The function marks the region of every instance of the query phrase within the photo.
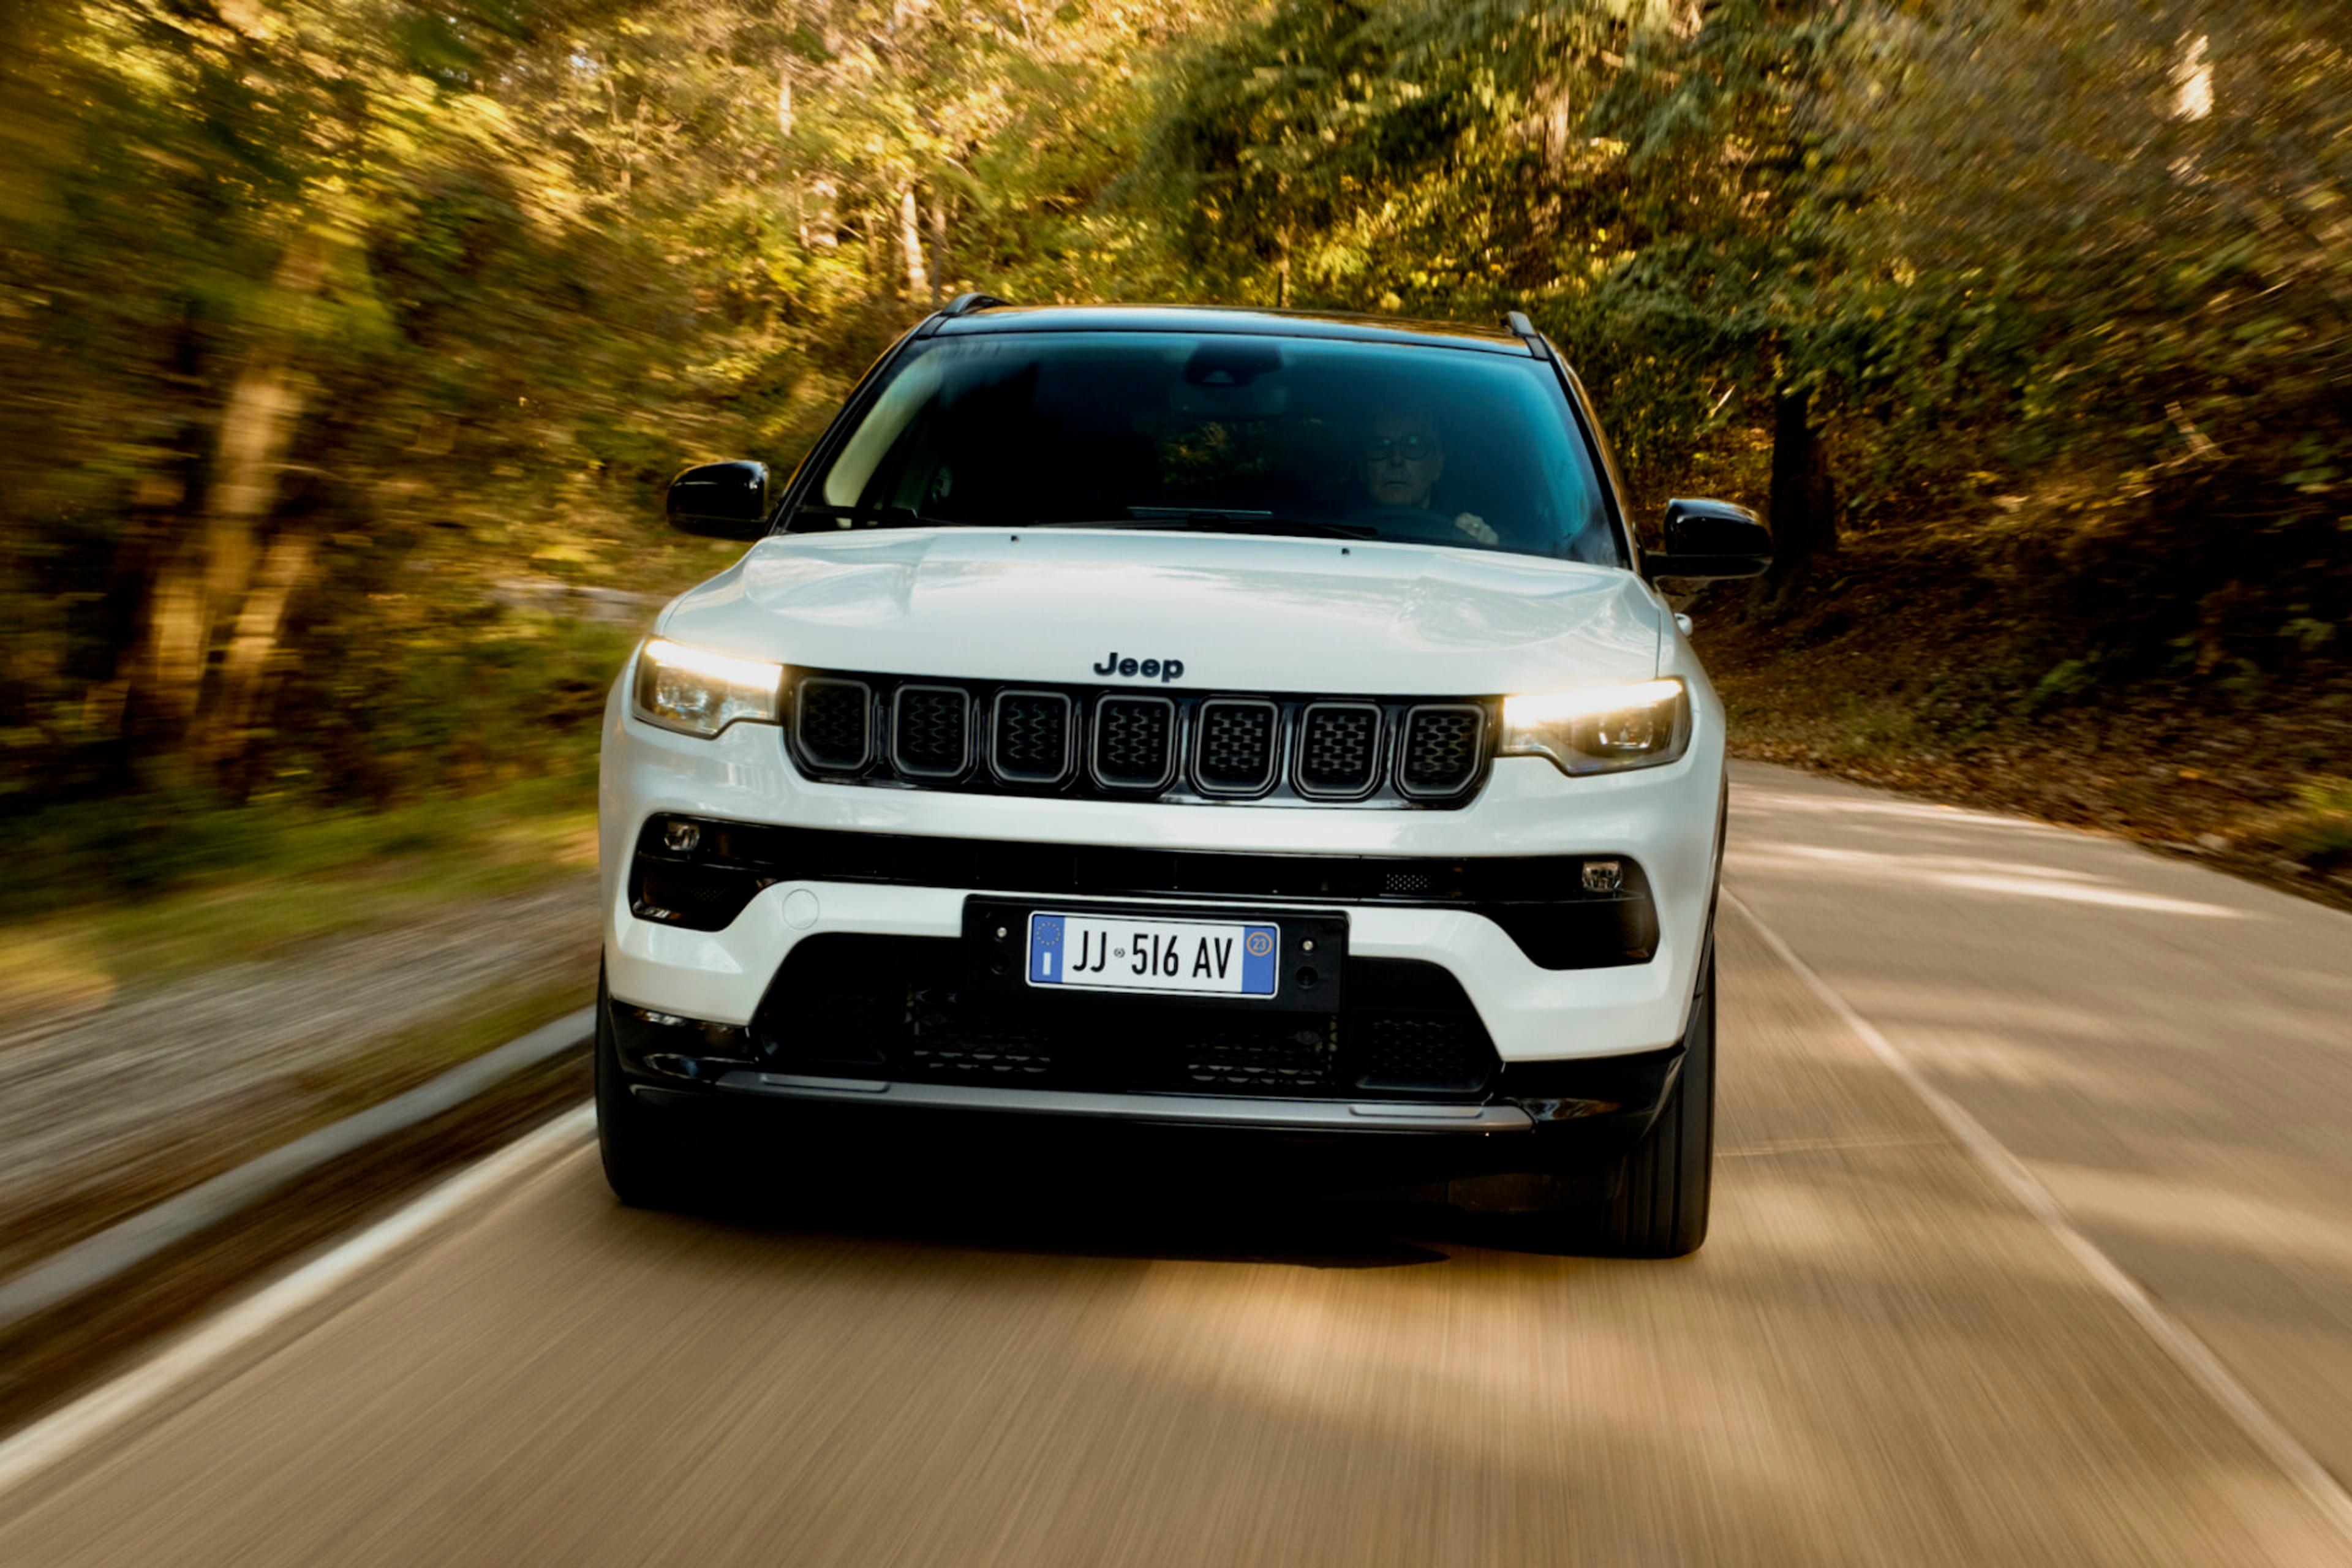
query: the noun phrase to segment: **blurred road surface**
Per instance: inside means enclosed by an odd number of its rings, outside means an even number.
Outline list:
[[[1325,1207],[1264,1217],[1201,1209],[1135,1218],[1032,1204],[1009,1212],[898,1210],[860,1224],[672,1217],[616,1209],[577,1132],[489,1200],[77,1446],[0,1500],[0,1563],[791,1562],[797,1564],[2347,1563],[2352,1552],[2335,1482],[2352,1458],[2352,919],[2109,842],[1760,769],[1740,771],[1722,946],[1722,1083],[1716,1226],[1700,1256],[1670,1265],[1559,1258],[1494,1249],[1461,1223]],[[2185,1329],[2222,1371],[2198,1378],[2148,1316]],[[2139,1315],[2069,1223],[2147,1291]],[[1968,1142],[1979,1123],[2031,1173],[2000,1179],[2001,1150]],[[1781,955],[1783,940],[1862,1026]],[[2037,1178],[2065,1216],[2031,1206]]]

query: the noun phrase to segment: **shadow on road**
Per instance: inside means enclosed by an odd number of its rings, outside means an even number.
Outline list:
[[[935,1165],[885,1181],[868,1173],[854,1184],[830,1184],[803,1165],[767,1166],[778,1184],[765,1191],[739,1189],[667,1217],[681,1223],[721,1226],[744,1237],[883,1241],[928,1248],[1072,1258],[1290,1265],[1319,1268],[1384,1268],[1449,1261],[1443,1242],[1469,1242],[1472,1218],[1441,1205],[1325,1190],[1297,1182],[1271,1182],[1245,1191],[1227,1182],[1196,1186],[1128,1173],[1104,1180],[1097,1173],[1044,1182],[973,1177],[969,1172]]]

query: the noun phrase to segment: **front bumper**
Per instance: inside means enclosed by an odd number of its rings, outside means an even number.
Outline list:
[[[1631,1056],[1507,1066],[1491,1089],[1471,1101],[1435,1102],[1227,1094],[1076,1091],[769,1072],[740,1060],[740,1033],[606,1002],[606,1027],[623,1079],[638,1102],[740,1154],[782,1153],[872,1170],[878,1152],[885,1170],[1009,1173],[1025,1166],[1045,1180],[1065,1180],[1074,1168],[1105,1180],[1122,1175],[1325,1183],[1342,1189],[1444,1185],[1446,1201],[1496,1210],[1542,1206],[1605,1192],[1611,1158],[1633,1146],[1653,1123],[1679,1078],[1681,1047]]]
[[[1462,909],[1347,905],[1352,957],[1433,963],[1459,982],[1503,1066],[1619,1058],[1671,1050],[1681,1038],[1706,935],[1718,863],[1723,763],[1719,710],[1706,694],[1688,753],[1672,767],[1568,781],[1540,758],[1502,758],[1473,802],[1451,811],[1139,804],[996,796],[813,783],[793,771],[774,727],[739,723],[711,742],[661,731],[627,716],[617,687],[605,719],[600,825],[605,957],[611,994],[641,1009],[724,1026],[749,1026],[782,966],[799,944],[828,932],[952,940],[962,934],[964,903],[975,891],[1017,894],[1024,890],[786,879],[761,889],[723,929],[705,931],[639,918],[631,910],[629,869],[644,824],[658,814],[905,837],[1350,858],[1477,858],[1502,856],[1621,856],[1643,867],[1652,893],[1657,937],[1648,962],[1598,968],[1545,969],[1495,921]],[[1266,910],[1332,907],[1330,900],[1264,900]]]

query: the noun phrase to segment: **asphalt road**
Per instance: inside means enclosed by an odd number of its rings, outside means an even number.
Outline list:
[[[1495,1249],[1445,1215],[1314,1207],[1268,1217],[1211,1208],[1131,1216],[1035,1201],[978,1211],[890,1207],[853,1223],[652,1216],[613,1205],[576,1117],[291,1310],[262,1311],[227,1350],[194,1354],[0,1458],[0,1563],[2352,1563],[2352,919],[2102,840],[1750,768],[1739,775],[1722,942],[1721,1113],[1715,1232],[1697,1258],[1667,1265],[1559,1258]]]

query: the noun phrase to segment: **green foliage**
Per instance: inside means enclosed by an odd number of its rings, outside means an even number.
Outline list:
[[[2298,792],[2297,808],[2292,813],[2283,837],[2297,857],[2315,864],[2332,865],[2352,862],[2352,779],[2324,778],[2305,783]]]
[[[796,6],[595,0],[68,0],[0,22],[0,745],[12,761],[0,807],[202,780],[233,797],[305,788],[330,799],[396,799],[426,779],[494,782],[585,732],[622,644],[521,624],[494,607],[515,577],[585,578],[639,592],[683,586],[718,557],[651,537],[660,483],[689,460],[745,453],[789,463],[881,345],[964,276],[1050,272],[1040,237],[1091,223],[1080,210],[1122,163],[1123,143],[1075,138],[1164,23],[1081,2],[1041,17],[1018,3],[951,10],[906,0]]]
[[[63,0],[0,9],[0,811],[65,795],[182,789],[384,802],[446,781],[478,788],[578,754],[622,640],[504,608],[520,577],[658,592],[703,575],[721,554],[651,533],[660,482],[691,459],[746,454],[789,465],[878,350],[938,300],[973,286],[1026,300],[1211,299],[1486,321],[1524,309],[1559,340],[1600,399],[1645,511],[1675,492],[1762,500],[1774,400],[1804,393],[1826,431],[1853,525],[2007,528],[2042,562],[2034,614],[2082,629],[2032,702],[2064,701],[2094,647],[2102,676],[2178,659],[2242,674],[2342,655],[2352,498],[2352,67],[2333,0]]]

